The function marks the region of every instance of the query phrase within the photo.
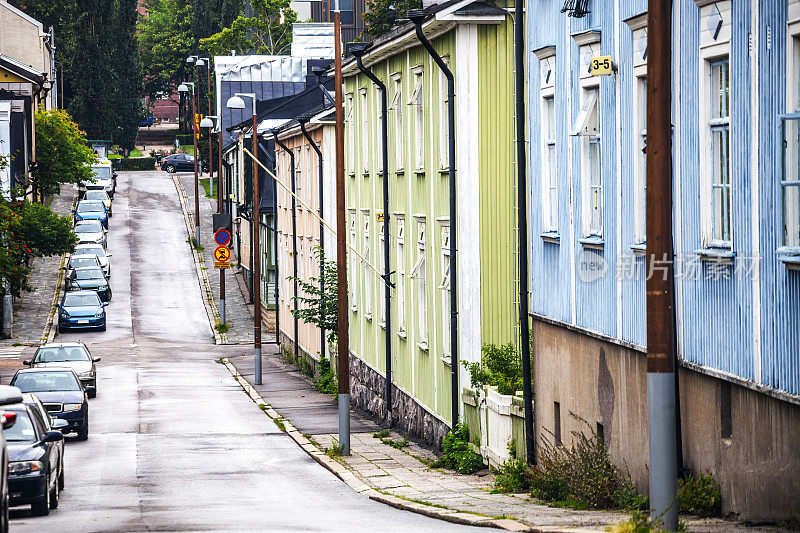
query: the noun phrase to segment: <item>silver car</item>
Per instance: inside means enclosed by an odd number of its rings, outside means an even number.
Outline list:
[[[88,190],[85,195],[83,199],[93,201],[102,201],[108,213],[108,217],[112,217],[112,201],[108,193],[104,190]]]
[[[107,231],[99,221],[91,220],[76,221],[76,223],[73,229],[74,233],[78,236],[78,244],[99,244],[106,248],[107,244]]]
[[[65,274],[64,278],[65,282],[71,278],[73,272],[76,268],[89,267],[102,267],[96,255],[71,255],[65,269]]]
[[[92,255],[96,256],[104,273],[108,279],[111,277],[111,271],[109,259],[112,255],[112,254],[106,252],[105,248],[101,245],[97,244],[77,244],[75,250],[72,254],[72,256],[88,255]]]

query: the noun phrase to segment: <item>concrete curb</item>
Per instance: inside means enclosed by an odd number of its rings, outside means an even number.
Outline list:
[[[317,462],[339,478],[353,490],[371,499],[396,508],[409,511],[456,524],[495,528],[517,532],[535,532],[539,533],[572,531],[576,532],[583,531],[576,529],[551,528],[545,529],[535,528],[513,519],[497,519],[451,509],[434,507],[382,493],[364,483],[345,466],[329,456],[303,435],[286,419],[277,412],[264,400],[253,386],[244,378],[227,358],[222,358],[221,361],[252,400],[273,420],[279,419],[288,435],[309,455]]]
[[[228,339],[226,334],[217,332],[215,325],[220,321],[220,313],[216,302],[214,298],[213,291],[207,272],[204,259],[200,251],[196,250],[195,247],[190,245],[192,252],[197,275],[201,290],[204,294],[204,304],[216,345],[224,344],[228,344]],[[180,180],[177,175],[173,175],[172,179],[178,193],[181,207],[183,213],[188,237],[194,237],[194,228],[188,206],[188,196]]]

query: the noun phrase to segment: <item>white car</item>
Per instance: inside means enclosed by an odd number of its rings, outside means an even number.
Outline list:
[[[111,277],[111,272],[109,258],[113,254],[108,254],[103,246],[98,244],[77,244],[75,250],[72,254],[72,256],[87,255],[92,255],[96,256],[104,273],[108,279]]]
[[[73,229],[79,240],[79,244],[99,244],[106,248],[107,244],[107,231],[99,221],[93,220],[84,220],[76,222],[76,223]]]
[[[115,189],[115,185],[113,177],[113,170],[110,161],[101,161],[91,166],[94,181],[83,183],[79,185],[79,194],[83,195],[85,193],[92,190],[101,190],[106,192],[109,197],[113,199]]]
[[[108,218],[112,217],[112,201],[108,194],[105,190],[88,190],[85,194],[83,199],[93,201],[102,201],[108,213]]]

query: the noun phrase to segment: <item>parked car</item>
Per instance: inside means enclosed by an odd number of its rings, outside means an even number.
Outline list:
[[[92,357],[86,345],[80,342],[55,342],[45,344],[39,347],[31,360],[24,360],[23,364],[32,368],[63,367],[72,369],[78,376],[83,386],[93,386],[93,392],[88,394],[89,398],[94,398],[97,392],[96,375],[96,367],[95,363],[100,361],[100,357]]]
[[[102,159],[96,163],[91,165],[93,176],[93,181],[79,184],[79,195],[83,196],[88,190],[103,190],[113,199],[116,186],[116,176],[113,170],[110,160],[106,159]]]
[[[96,255],[90,254],[83,255],[71,255],[65,268],[65,272],[64,281],[66,286],[71,276],[74,269],[84,267],[98,267],[102,268],[100,261]]]
[[[9,498],[8,475],[8,453],[7,444],[4,435],[4,431],[0,431],[0,533],[7,533],[9,528]],[[4,385],[0,385],[0,409],[4,406],[22,402],[23,398],[21,391],[18,388]],[[16,422],[16,414],[11,412],[4,412],[0,410],[0,422],[2,425],[3,430],[11,428]]]
[[[107,302],[102,302],[96,291],[89,290],[66,292],[57,308],[58,312],[58,332],[65,332],[72,329],[97,329],[101,331],[106,331],[106,313],[104,307],[108,305]]]
[[[46,423],[37,410],[22,403],[3,408],[8,411],[16,414],[16,423],[10,428],[3,431],[8,444],[9,464],[9,502],[11,506],[30,504],[32,514],[38,516],[48,515],[51,509],[58,508],[60,489],[59,479],[63,474],[63,435],[60,431],[54,430]]]
[[[109,218],[113,217],[112,205],[112,201],[108,193],[103,190],[88,190],[82,199],[93,201],[102,201],[108,213]]]
[[[142,119],[140,123],[140,127],[149,127],[153,125],[154,123],[154,116],[151,114]]]
[[[161,162],[161,169],[169,173],[181,172],[183,171],[190,172],[194,172],[194,156],[190,154],[173,154],[164,158]],[[208,170],[208,166],[206,162],[201,161],[202,168],[203,172]]]
[[[99,221],[106,229],[108,226],[108,216],[106,208],[101,201],[95,201],[81,200],[78,203],[74,211],[74,222],[76,223],[83,220],[94,220]]]
[[[89,425],[88,394],[93,391],[91,386],[83,388],[78,377],[73,370],[66,368],[53,367],[45,368],[19,369],[12,379],[11,384],[17,387],[24,393],[34,393],[39,397],[48,413],[53,417],[67,421],[69,425],[62,428],[64,433],[71,431],[77,432],[78,440],[86,440],[88,436]]]
[[[56,418],[50,415],[39,398],[34,393],[22,393],[22,403],[28,406],[39,413],[50,429],[60,430],[64,428],[68,427],[69,423],[62,419]],[[64,488],[62,481],[60,489]]]
[[[107,231],[99,221],[93,220],[83,220],[76,223],[72,231],[77,235],[79,244],[99,244],[105,247],[107,246]]]
[[[87,255],[93,255],[97,258],[107,278],[111,278],[111,270],[109,260],[108,258],[113,255],[107,252],[103,246],[94,244],[80,244],[75,247],[75,251],[71,254],[71,259],[78,256]]]
[[[68,281],[67,286],[67,290],[72,291],[91,290],[95,291],[103,302],[111,301],[112,293],[107,279],[102,269],[98,267],[81,267],[73,270],[72,275]]]

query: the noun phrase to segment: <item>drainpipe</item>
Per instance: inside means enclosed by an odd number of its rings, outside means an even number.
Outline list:
[[[317,145],[313,140],[306,129],[306,125],[309,119],[306,117],[302,117],[297,119],[301,130],[305,138],[313,148],[317,155],[318,161],[318,194],[319,208],[318,212],[320,219],[323,219],[323,204],[324,200],[323,181],[323,156],[321,151]],[[321,250],[320,263],[320,274],[319,281],[321,293],[324,293],[324,266],[325,262],[324,247],[324,226],[321,220],[319,226],[319,245]],[[321,359],[325,359],[325,331],[324,327],[320,327],[320,355]],[[324,307],[322,307],[323,317],[324,321]]]
[[[524,0],[515,0],[514,30],[515,34],[515,95],[517,186],[519,269],[520,274],[519,291],[519,306],[523,384],[523,391],[525,426],[525,442],[527,464],[536,464],[535,441],[535,417],[533,407],[532,369],[529,322],[528,233],[527,207],[528,203],[527,182],[525,126],[525,71]]]
[[[362,64],[362,57],[369,47],[368,43],[351,42],[346,45],[346,50],[355,57],[359,70],[373,82],[379,89],[381,93],[382,119],[381,130],[382,144],[383,148],[382,153],[383,180],[382,184],[384,223],[383,227],[384,247],[384,271],[385,327],[385,366],[386,370],[385,383],[385,399],[387,410],[387,420],[391,426],[392,420],[392,353],[391,348],[392,344],[391,321],[390,243],[389,188],[388,151],[388,117],[386,85]]]
[[[298,319],[297,316],[298,305],[296,297],[298,294],[298,287],[297,274],[298,270],[297,259],[297,229],[295,187],[295,160],[293,152],[278,139],[279,130],[275,129],[272,131],[276,145],[288,153],[290,159],[291,187],[292,197],[291,201],[292,211],[292,247],[293,269],[293,284],[295,297],[293,306],[294,310],[293,317],[294,341],[294,352],[295,362],[299,357]]]
[[[451,376],[451,418],[453,429],[458,422],[459,418],[459,389],[458,330],[458,313],[457,254],[457,226],[455,129],[455,95],[454,76],[448,67],[425,36],[422,30],[422,24],[426,17],[425,10],[411,10],[406,15],[415,26],[416,34],[420,42],[446,77],[448,89],[448,134],[449,196],[450,266],[451,297],[450,302]]]

